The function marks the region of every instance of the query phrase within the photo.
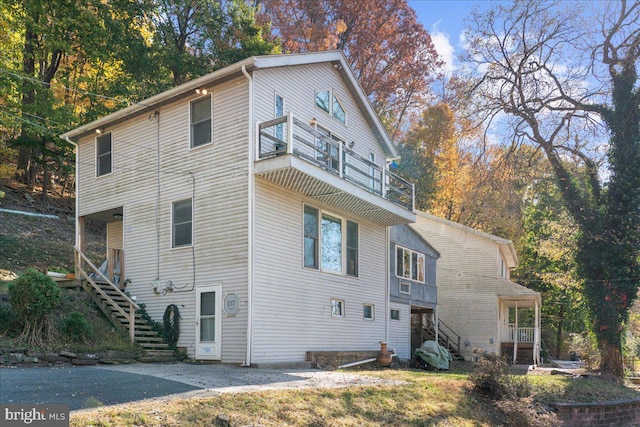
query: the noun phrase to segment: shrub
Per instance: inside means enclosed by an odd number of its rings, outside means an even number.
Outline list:
[[[74,311],[69,314],[64,323],[64,330],[67,335],[71,338],[76,341],[83,341],[93,336],[93,328],[87,321],[81,313],[77,311]]]
[[[5,333],[12,329],[12,326],[14,326],[16,319],[16,315],[13,309],[10,304],[10,303],[0,300],[0,333]]]
[[[51,323],[47,321],[46,315],[58,306],[60,299],[60,289],[52,279],[33,269],[28,270],[9,284],[10,303],[22,327],[22,332],[18,339],[22,342],[27,342],[33,345],[42,345],[43,334],[52,332]]]
[[[532,396],[532,388],[526,377],[519,377],[509,374],[509,366],[506,360],[494,354],[482,354],[479,361],[475,364],[474,371],[469,377],[473,385],[475,391],[488,397],[494,401],[496,406],[509,420],[509,426],[536,427],[558,424],[556,415],[547,411],[540,405],[534,402]]]

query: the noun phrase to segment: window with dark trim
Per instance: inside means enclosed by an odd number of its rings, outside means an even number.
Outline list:
[[[357,277],[359,266],[359,239],[357,223],[320,210],[308,205],[304,205],[304,217],[303,221],[304,235],[303,251],[304,267],[322,270]]]
[[[192,208],[192,199],[186,199],[178,202],[174,202],[172,206],[172,248],[192,245],[192,234],[193,226],[192,215],[193,217]]]
[[[400,310],[396,309],[390,309],[390,319],[393,320],[400,320]]]
[[[191,139],[191,148],[195,148],[212,142],[212,118],[211,97],[210,95],[191,102],[190,107]]]
[[[102,135],[101,135],[96,138],[96,176],[98,177],[112,173],[112,133],[107,133]]]
[[[346,247],[347,245],[346,253],[347,269],[346,273],[350,276],[358,276],[358,242],[359,238],[358,233],[358,224],[352,221],[347,220],[347,238]]]

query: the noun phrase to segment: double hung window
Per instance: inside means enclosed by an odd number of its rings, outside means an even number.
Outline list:
[[[187,246],[192,246],[192,240],[193,219],[192,204],[192,199],[188,199],[177,202],[174,202],[172,206],[172,248]]]
[[[191,148],[195,148],[212,142],[212,118],[211,97],[210,95],[191,102],[190,107],[191,139]]]
[[[112,133],[108,133],[98,136],[96,139],[96,176],[98,177],[112,173]]]

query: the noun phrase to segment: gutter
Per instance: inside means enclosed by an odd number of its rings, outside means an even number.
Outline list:
[[[248,81],[249,91],[248,150],[248,163],[247,167],[248,191],[248,274],[247,301],[247,324],[245,354],[242,366],[247,367],[251,366],[253,323],[253,293],[254,271],[254,246],[253,232],[254,228],[255,183],[254,168],[254,135],[252,123],[253,119],[253,106],[254,100],[253,87],[253,81],[244,64],[241,67],[241,71]]]

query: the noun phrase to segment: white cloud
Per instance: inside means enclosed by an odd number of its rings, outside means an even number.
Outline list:
[[[436,24],[433,28],[430,35],[431,35],[432,41],[438,54],[445,64],[443,68],[446,73],[448,74],[455,70],[457,67],[455,63],[454,47],[450,44],[450,38],[449,34],[439,31]]]

